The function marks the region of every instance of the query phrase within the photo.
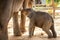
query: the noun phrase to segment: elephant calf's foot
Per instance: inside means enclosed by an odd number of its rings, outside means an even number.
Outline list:
[[[50,35],[49,37],[48,35],[48,38],[52,38],[54,37]]]
[[[53,38],[56,38],[57,37],[56,33],[54,36],[53,34]]]

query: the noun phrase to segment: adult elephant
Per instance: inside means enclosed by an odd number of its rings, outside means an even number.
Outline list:
[[[0,40],[8,40],[8,39],[7,26],[9,21],[12,15],[14,18],[13,13],[17,13],[17,12],[21,7],[22,2],[23,4],[23,0],[0,0]],[[18,30],[17,29],[17,34],[18,32],[18,31],[21,32]],[[20,35],[22,35],[20,33],[18,34]]]
[[[18,17],[17,18],[18,13],[17,10],[18,12],[22,5],[24,9],[25,7],[26,9],[26,4],[29,3],[31,7],[31,3],[26,0],[0,0],[0,40],[8,40],[8,39],[7,26],[9,21],[12,16],[13,16],[14,29],[14,34],[17,35],[21,35],[20,31],[19,30],[19,28],[17,19]],[[22,29],[25,30],[24,28],[24,24],[22,24],[26,22],[24,20],[25,18],[24,16],[21,11],[21,29],[20,27],[21,31]],[[15,26],[15,24],[16,24],[16,25]]]

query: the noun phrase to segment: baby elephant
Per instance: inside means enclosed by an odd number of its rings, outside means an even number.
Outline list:
[[[33,11],[35,10],[28,8],[30,9],[24,9],[23,12],[24,10],[24,15],[28,16],[30,20],[29,29],[29,37],[32,37],[34,33],[35,26],[41,28],[42,28],[42,30],[46,32],[48,36],[48,38],[56,38],[57,37],[54,27],[54,20],[53,19],[48,13],[39,11]],[[51,30],[51,31],[50,32],[50,30]]]

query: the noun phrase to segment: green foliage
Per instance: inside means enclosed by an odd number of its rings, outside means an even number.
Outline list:
[[[60,1],[60,0],[54,0],[55,3],[59,3]],[[47,3],[50,3],[52,1],[50,0],[46,0]]]
[[[60,0],[53,0],[57,3],[60,1]]]
[[[51,0],[46,0],[46,2],[47,4],[51,2]]]

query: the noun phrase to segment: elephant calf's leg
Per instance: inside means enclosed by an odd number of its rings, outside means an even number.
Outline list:
[[[43,29],[47,34],[48,36],[48,38],[52,38],[53,37],[51,32],[49,30]]]
[[[35,26],[33,22],[30,22],[29,27],[29,37],[31,38],[34,34]]]
[[[18,12],[14,12],[13,17],[13,24],[14,28],[13,26],[14,30],[14,35],[17,36],[21,36],[21,32],[19,28],[18,21]]]
[[[42,28],[44,32],[45,30],[46,34],[47,32],[48,38],[53,38],[53,36],[51,32],[49,30],[51,26],[51,22],[46,22],[43,26]]]
[[[51,28],[50,28],[53,34],[53,37],[56,38],[57,36],[56,31],[55,33],[54,25],[52,25]]]

